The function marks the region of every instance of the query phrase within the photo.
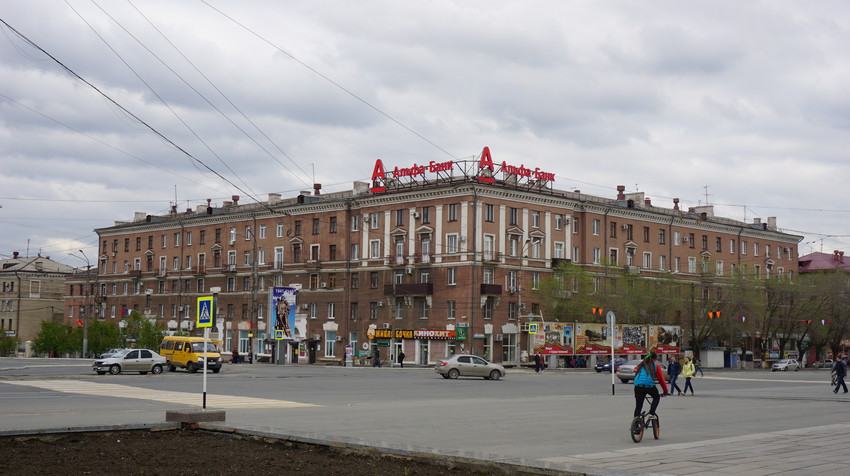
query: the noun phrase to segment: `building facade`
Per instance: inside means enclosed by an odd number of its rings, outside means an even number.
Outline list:
[[[7,336],[18,338],[21,345],[34,339],[40,330],[42,321],[51,320],[61,320],[65,309],[66,279],[74,271],[71,267],[42,256],[23,257],[16,251],[10,259],[0,260],[0,281],[3,285],[0,289],[0,332]]]
[[[155,217],[138,212],[134,220],[96,230],[100,241],[95,294],[99,319],[118,319],[130,309],[164,322],[170,330],[194,331],[196,300],[219,287],[217,319],[223,320],[222,338],[224,348],[264,355],[276,348],[269,327],[269,292],[272,287],[297,288],[295,340],[284,345],[286,360],[299,362],[340,361],[347,350],[354,358],[379,352],[383,360],[404,353],[406,362],[425,365],[456,352],[472,352],[493,360],[515,364],[530,348],[525,324],[542,317],[540,286],[561,263],[573,263],[601,276],[626,273],[689,279],[705,275],[726,276],[744,268],[764,279],[794,275],[797,271],[797,245],[802,237],[779,232],[774,218],[747,224],[714,215],[711,205],[680,211],[677,199],[670,208],[655,206],[641,193],[626,194],[621,186],[610,199],[554,189],[554,174],[504,163],[495,167],[486,148],[480,159],[385,170],[382,161],[376,162],[371,183],[356,182],[350,191],[322,194],[321,187],[288,199],[272,193],[265,202],[241,204],[237,196],[219,206],[208,205]],[[66,314],[70,319],[83,303],[81,296],[68,295]]]

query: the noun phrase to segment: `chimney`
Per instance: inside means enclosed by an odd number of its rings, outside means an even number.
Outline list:
[[[186,209],[186,213],[191,213],[192,211],[192,210],[190,207]]]
[[[172,214],[176,214],[177,212],[177,205],[172,205],[171,208],[171,212]]]
[[[211,206],[211,199],[207,199],[207,214],[210,215],[212,214],[213,210]]]
[[[617,196],[617,200],[625,200],[625,194],[623,193],[625,190],[625,186],[623,185],[618,185],[617,188],[617,192],[618,192]]]
[[[673,199],[674,205],[674,210],[679,210],[679,198],[675,198]]]
[[[19,253],[18,251],[14,251],[13,254],[13,259],[17,259],[19,257]]]
[[[777,218],[775,217],[768,217],[767,220],[767,224],[769,229],[774,230],[776,230],[776,222]]]
[[[320,195],[320,191],[323,185],[316,183],[313,184],[314,191],[314,195],[316,196]]]
[[[574,193],[580,194],[581,192],[581,191],[577,189],[573,191],[575,192]]]
[[[761,224],[761,219],[759,218],[754,218],[753,220],[753,224]]]
[[[844,253],[843,251],[839,251],[839,259],[840,263],[844,264],[843,255],[844,257]]]
[[[238,205],[239,195],[232,195],[232,201],[234,206],[237,205]]]
[[[281,194],[279,193],[269,193],[268,196],[268,203],[276,203],[280,201],[281,201]]]
[[[834,250],[833,259],[834,261],[838,261],[839,259],[839,252],[838,250]]]

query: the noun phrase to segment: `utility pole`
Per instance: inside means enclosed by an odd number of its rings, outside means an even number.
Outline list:
[[[82,357],[85,358],[87,354],[88,346],[88,321],[90,310],[90,304],[89,299],[91,294],[90,289],[90,271],[91,265],[89,260],[83,250],[78,250],[82,257],[69,253],[70,256],[73,256],[86,261],[85,287],[85,298],[83,322],[83,334],[82,353]]]

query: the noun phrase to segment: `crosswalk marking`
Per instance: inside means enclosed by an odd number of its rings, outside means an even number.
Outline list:
[[[73,380],[28,380],[26,381],[2,381],[7,384],[34,387],[61,392],[112,397],[142,399],[177,404],[192,405],[197,406],[202,404],[203,397],[201,393],[194,393],[147,389],[123,385]],[[207,406],[217,408],[286,408],[313,407],[318,405],[288,401],[250,397],[212,394],[207,393]]]

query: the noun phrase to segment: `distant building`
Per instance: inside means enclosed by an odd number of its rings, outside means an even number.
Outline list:
[[[75,270],[71,267],[52,260],[48,257],[22,257],[16,251],[11,259],[0,259],[0,281],[2,285],[0,292],[0,331],[8,335],[17,337],[22,344],[35,338],[40,330],[42,321],[51,320],[62,320],[64,307],[65,279]]]
[[[172,331],[193,331],[198,299],[219,288],[217,317],[223,324],[221,339],[225,349],[264,355],[277,348],[269,324],[274,312],[269,296],[271,287],[297,288],[292,339],[284,339],[288,362],[340,361],[347,352],[367,356],[378,350],[385,359],[403,352],[410,363],[428,365],[455,352],[472,352],[495,361],[516,362],[530,349],[529,321],[543,318],[540,286],[560,263],[572,263],[585,269],[603,284],[619,274],[692,280],[747,274],[760,279],[792,278],[798,267],[797,245],[803,237],[779,231],[775,217],[746,223],[715,215],[711,205],[682,210],[676,198],[672,208],[657,206],[640,192],[628,193],[620,185],[614,198],[553,189],[554,175],[529,165],[495,164],[486,148],[480,159],[385,168],[381,161],[376,162],[370,183],[355,182],[352,190],[323,194],[320,185],[287,199],[274,192],[263,202],[241,204],[238,195],[216,207],[212,203],[159,216],[137,213],[134,219],[96,230],[99,238],[94,313],[100,319],[119,319],[131,309],[160,322]],[[78,277],[69,283],[66,317],[75,320],[87,299],[78,289],[86,282]],[[669,321],[684,319],[670,310]]]
[[[841,270],[850,272],[850,260],[845,261],[844,251],[835,250],[832,254],[820,252],[815,252],[799,257],[799,273],[806,273],[821,272],[828,271]]]

